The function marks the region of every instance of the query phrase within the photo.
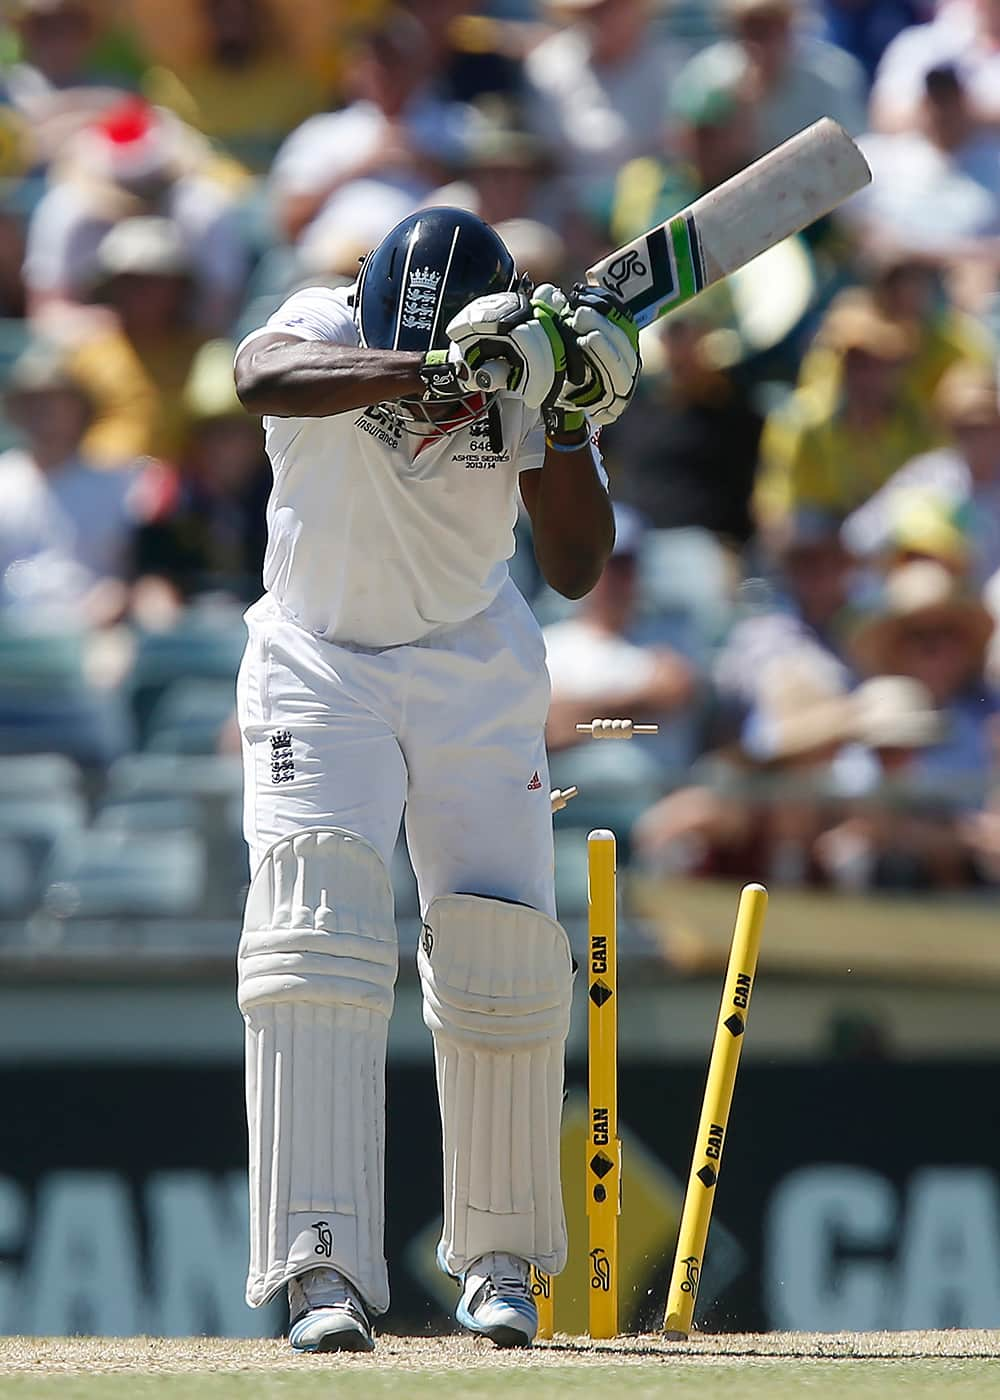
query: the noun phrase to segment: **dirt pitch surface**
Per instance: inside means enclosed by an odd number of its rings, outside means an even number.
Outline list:
[[[614,1400],[699,1399],[724,1391],[727,1400],[787,1400],[804,1395],[816,1400],[934,1400],[938,1397],[1000,1396],[1000,1330],[893,1333],[785,1334],[699,1336],[684,1344],[669,1343],[657,1334],[601,1342],[563,1336],[527,1351],[499,1351],[487,1343],[464,1337],[380,1337],[375,1355],[299,1356],[283,1342],[205,1339],[0,1338],[0,1397],[16,1400],[204,1400],[317,1400],[329,1397],[419,1397],[517,1400],[521,1397],[602,1397],[614,1387]]]
[[[0,1337],[0,1378],[15,1374],[164,1374],[301,1371],[314,1367],[446,1372],[506,1368],[522,1371],[570,1366],[599,1367],[702,1362],[733,1365],[747,1359],[783,1358],[799,1360],[995,1360],[1000,1395],[1000,1330],[953,1330],[945,1331],[849,1333],[784,1333],[695,1335],[687,1343],[671,1343],[658,1334],[623,1337],[604,1342],[561,1336],[549,1343],[538,1343],[530,1350],[499,1350],[490,1344],[465,1336],[422,1337],[380,1336],[375,1354],[305,1357],[293,1353],[284,1341],[256,1340],[73,1337],[69,1338]]]

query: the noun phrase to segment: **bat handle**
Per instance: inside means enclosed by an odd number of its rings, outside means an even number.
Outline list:
[[[485,391],[495,391],[505,387],[511,372],[511,365],[501,360],[485,362],[477,369],[473,371],[473,381],[478,389]]]

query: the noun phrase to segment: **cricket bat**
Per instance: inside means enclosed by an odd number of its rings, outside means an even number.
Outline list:
[[[841,125],[825,117],[794,136],[662,224],[606,256],[587,270],[587,282],[615,293],[623,301],[640,328],[683,305],[760,254],[824,216],[871,181],[872,176],[864,156]]]
[[[586,271],[587,282],[616,293],[641,328],[681,306],[779,242],[806,228],[871,182],[872,174],[863,154],[843,128],[831,118],[823,118],[786,141],[658,227],[604,257]],[[479,388],[492,390],[504,384],[509,368],[494,361],[479,368],[474,377]]]

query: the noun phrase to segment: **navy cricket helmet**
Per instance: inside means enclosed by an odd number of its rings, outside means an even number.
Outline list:
[[[459,311],[475,298],[512,289],[518,281],[514,260],[501,239],[484,221],[464,210],[447,206],[419,210],[396,225],[363,261],[355,297],[355,315],[362,343],[365,347],[420,352],[447,348],[446,326]]]

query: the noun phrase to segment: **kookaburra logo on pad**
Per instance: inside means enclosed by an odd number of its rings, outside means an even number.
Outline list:
[[[333,1236],[331,1228],[326,1221],[316,1221],[312,1227],[317,1233],[318,1241],[314,1249],[314,1253],[328,1258],[332,1256],[333,1246]]]
[[[408,328],[428,331],[432,329],[441,273],[429,267],[410,269],[404,297],[402,324]]]

